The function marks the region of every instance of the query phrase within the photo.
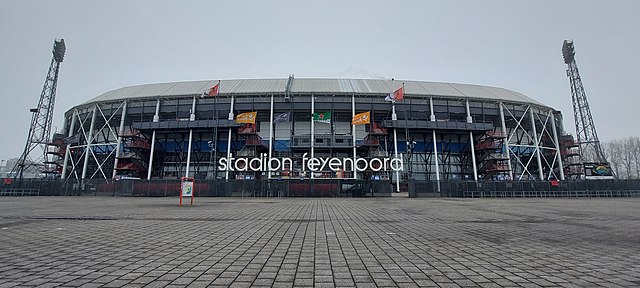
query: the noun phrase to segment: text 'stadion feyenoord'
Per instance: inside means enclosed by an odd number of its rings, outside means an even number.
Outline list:
[[[361,172],[366,171],[403,171],[404,169],[401,153],[398,158],[372,158],[368,159],[362,158],[322,158],[308,157],[308,153],[305,153],[302,158],[301,166],[294,167],[294,160],[288,157],[280,158],[268,158],[268,154],[264,153],[259,157],[250,158],[244,157],[225,157],[218,160],[218,169],[221,171],[253,171],[257,172],[264,171],[274,172],[281,171],[292,171],[300,169],[315,172],[323,171],[327,168],[332,171],[344,171],[348,168],[353,171]]]

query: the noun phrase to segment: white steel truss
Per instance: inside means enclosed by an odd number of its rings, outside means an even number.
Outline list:
[[[509,125],[504,125],[506,131],[503,131],[507,136],[505,148],[508,150],[512,172],[514,180],[539,180],[560,179],[565,178],[557,172],[561,170],[562,166],[559,160],[559,144],[557,139],[555,123],[552,110],[543,110],[537,107],[530,105],[505,105],[500,102],[500,108],[506,112],[502,121],[509,122]]]
[[[77,120],[79,124],[73,134],[80,134],[84,140],[84,144],[70,145],[69,150],[77,153],[69,153],[69,157],[71,169],[67,178],[74,178],[78,180],[100,178],[107,181],[111,179],[112,175],[106,172],[104,167],[115,154],[117,150],[118,140],[118,127],[111,126],[111,122],[118,116],[125,117],[122,112],[124,110],[125,102],[121,102],[108,118],[99,105],[93,106],[92,112],[85,113],[83,118],[77,109],[73,111],[72,121]],[[106,157],[98,157],[94,150],[100,150]],[[93,172],[89,175],[85,174],[89,166],[93,166]],[[102,123],[99,127],[94,127],[98,121]],[[95,121],[99,117],[99,120]]]

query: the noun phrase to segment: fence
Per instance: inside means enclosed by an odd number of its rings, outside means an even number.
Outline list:
[[[341,179],[307,179],[303,180],[293,179],[274,179],[270,180],[194,180],[194,196],[199,197],[390,197],[392,192],[392,186],[389,180],[370,181]],[[18,193],[9,193],[9,191],[25,190],[32,191],[32,195],[53,196],[87,195],[100,196],[133,196],[160,197],[179,196],[180,180],[133,180],[129,179],[116,181],[94,180],[87,180],[82,184],[74,179],[23,179],[22,181],[10,179],[3,179],[0,195],[7,195],[22,196]]]
[[[434,181],[425,181],[409,180],[409,197],[465,197],[472,198],[495,197],[640,197],[640,180],[636,179],[634,180],[591,180],[569,181],[516,181],[512,182],[502,181],[441,181],[439,184]]]
[[[512,182],[500,181],[443,181],[439,182],[431,181],[408,180],[409,197],[465,197],[472,198],[495,197],[640,197],[640,180],[592,180],[552,182],[548,181],[516,181]],[[368,181],[343,179],[307,179],[303,180],[293,179],[274,179],[270,180],[196,180],[194,184],[195,197],[390,197],[393,190],[393,184],[387,180]],[[0,189],[0,196],[68,196],[72,195],[161,197],[178,196],[181,181],[176,179],[152,180],[121,180],[117,181],[95,180],[87,180],[82,184],[74,179],[25,179],[21,181],[8,178],[3,180]]]

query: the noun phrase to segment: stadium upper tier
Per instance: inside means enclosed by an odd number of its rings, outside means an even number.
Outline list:
[[[404,83],[406,96],[446,98],[462,98],[495,101],[501,101],[530,104],[550,108],[552,108],[520,93],[501,88],[477,85],[437,82],[398,80],[364,79],[282,78],[278,79],[244,79],[220,80],[219,92],[221,96],[232,94],[238,96],[246,95],[283,94],[287,92],[294,94],[308,94],[313,93],[339,95],[384,95],[392,92]],[[99,102],[109,102],[130,99],[139,99],[165,97],[169,98],[199,95],[208,90],[219,81],[217,80],[207,80],[205,81],[196,81],[161,83],[130,86],[109,91],[82,104],[87,104]]]

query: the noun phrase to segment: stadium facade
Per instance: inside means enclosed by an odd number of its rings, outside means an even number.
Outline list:
[[[178,179],[187,175],[196,179],[263,179],[272,178],[309,179],[314,178],[378,180],[389,180],[400,189],[408,179],[438,181],[475,180],[563,180],[580,172],[572,159],[578,155],[575,144],[563,130],[561,112],[519,93],[501,88],[474,85],[418,81],[359,79],[318,79],[289,77],[280,79],[252,79],[197,81],[151,84],[126,87],[110,91],[72,108],[65,113],[64,133],[56,139],[57,172],[61,178],[100,179],[138,178],[143,179]],[[313,172],[303,166],[304,157],[370,159],[378,157],[401,158],[403,171],[379,170],[353,171],[350,163],[338,170],[328,168]],[[292,167],[269,172],[264,169],[220,169],[221,159],[240,157],[292,159]],[[352,125],[352,118],[362,112],[369,112],[370,121],[363,125]],[[402,86],[405,99],[389,102],[384,99]],[[246,123],[237,123],[238,116],[248,112],[256,118]]]

